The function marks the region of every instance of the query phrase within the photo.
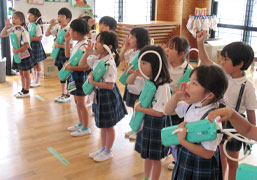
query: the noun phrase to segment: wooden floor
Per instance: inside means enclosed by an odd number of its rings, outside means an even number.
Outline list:
[[[114,158],[102,163],[97,163],[88,157],[89,153],[98,150],[100,146],[100,131],[95,126],[94,117],[90,115],[89,123],[93,134],[82,137],[71,137],[66,128],[78,122],[76,107],[74,101],[62,104],[53,102],[53,99],[60,95],[59,78],[41,79],[41,86],[30,91],[32,97],[23,99],[17,99],[12,95],[21,89],[20,80],[19,76],[7,77],[6,83],[0,83],[0,180],[71,180],[75,179],[82,180],[139,180],[143,179],[143,164],[144,162],[134,150],[134,143],[124,138],[124,133],[130,129],[128,125],[132,111],[128,107],[129,115],[115,126],[116,132],[116,138],[113,148]],[[168,170],[167,166],[171,158],[163,163],[161,178],[162,180],[171,179],[172,171]],[[257,165],[257,156],[256,147],[254,149],[255,153],[249,157],[245,162]],[[47,149],[51,147],[59,153],[55,156]],[[58,159],[58,154],[67,160],[68,165]],[[119,85],[122,92],[125,89]]]

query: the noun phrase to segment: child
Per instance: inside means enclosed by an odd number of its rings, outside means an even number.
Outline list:
[[[255,110],[257,106],[255,91],[254,87],[250,81],[247,78],[244,72],[250,65],[253,61],[254,53],[251,47],[242,42],[233,42],[224,47],[221,53],[222,57],[221,66],[224,70],[228,78],[229,85],[227,90],[225,94],[225,102],[226,106],[234,109],[241,114],[243,114],[246,112],[249,122],[254,125],[256,124]],[[229,168],[229,179],[234,180],[236,179],[236,171],[238,166],[238,162],[227,159],[223,151],[223,145],[221,145],[221,155],[223,171],[223,179],[225,176],[226,168],[228,162]],[[206,35],[205,31],[198,33],[197,37],[197,41],[200,59],[202,64],[211,64],[213,63],[208,57],[204,47],[204,39]],[[242,143],[234,139],[233,139],[227,144],[226,148],[229,155],[234,158],[238,158]],[[232,128],[234,127],[228,122],[226,128]]]
[[[29,40],[30,42],[28,31],[24,28],[26,27],[25,22],[25,17],[23,13],[19,11],[15,11],[12,17],[12,21],[13,27],[11,24],[9,19],[6,20],[5,25],[1,33],[1,37],[5,37],[9,36],[10,33],[13,32],[16,34],[18,41],[19,48],[16,51],[13,47],[13,53],[15,54],[19,54],[19,55],[21,59],[21,63],[16,64],[21,76],[22,90],[13,96],[17,98],[21,98],[28,97],[30,96],[29,92],[30,84],[30,71],[36,64],[36,62],[32,60],[34,58],[30,48]],[[21,57],[21,53],[25,54],[25,56]]]
[[[57,21],[58,21],[58,25],[56,25],[56,19],[52,19],[50,22],[50,24],[48,27],[45,35],[47,37],[51,35],[55,36],[56,39],[58,32],[58,31],[62,29],[66,31],[67,31],[69,27],[68,24],[71,21],[72,15],[69,9],[65,8],[61,8],[58,12],[58,16]],[[54,46],[60,48],[59,54],[55,60],[55,66],[57,66],[59,71],[62,69],[63,65],[68,59],[69,58],[65,57],[65,50],[64,52],[65,45],[63,44],[59,45],[57,41],[55,41]],[[60,81],[61,85],[62,95],[56,98],[55,99],[54,101],[58,102],[63,103],[71,101],[71,100],[70,96],[68,92],[66,92],[66,81]]]
[[[83,16],[78,17],[84,20],[88,23],[90,31],[91,30],[95,30],[95,21],[91,16],[85,15],[81,15]]]
[[[185,180],[198,179],[214,179],[218,180],[222,179],[222,169],[220,163],[219,148],[217,148],[222,138],[222,135],[218,135],[217,139],[212,141],[205,141],[198,144],[191,143],[186,140],[186,129],[184,126],[186,122],[192,122],[201,120],[207,118],[208,112],[218,107],[218,103],[223,97],[228,85],[227,79],[222,69],[214,65],[202,66],[196,68],[192,71],[189,83],[182,83],[179,89],[178,88],[166,105],[165,110],[166,114],[173,114],[175,111],[180,118],[184,118],[184,122],[180,123],[178,128],[183,128],[184,130],[178,133],[178,137],[180,145],[178,148],[178,155],[176,164],[173,172],[172,179],[181,179]],[[179,101],[183,98],[184,101]]]
[[[75,84],[75,89],[70,91],[72,95],[74,95],[75,102],[77,107],[77,110],[79,118],[79,123],[76,125],[72,126],[67,129],[70,131],[72,131],[71,135],[74,136],[83,136],[89,134],[91,134],[91,131],[88,125],[88,112],[86,108],[85,101],[85,95],[83,91],[82,86],[83,85],[85,80],[84,77],[84,72],[87,68],[88,67],[78,66],[71,66],[67,61],[64,65],[64,66],[66,70],[72,70],[72,79],[69,83],[68,87],[70,87]],[[84,46],[87,45],[87,40],[85,36],[89,33],[89,27],[87,23],[81,19],[76,19],[71,22],[70,27],[70,32],[65,33],[65,56],[67,57],[71,57],[75,54],[78,49],[80,49],[84,52]],[[71,38],[73,41],[77,41],[76,45],[73,48],[71,52],[70,51],[70,42]]]
[[[102,145],[101,149],[95,152],[89,154],[89,156],[95,160],[95,161],[100,162],[107,160],[113,157],[111,149],[114,142],[115,136],[115,131],[114,126],[128,113],[121,97],[120,92],[115,82],[117,75],[117,67],[119,64],[119,57],[116,48],[118,47],[118,43],[117,36],[113,32],[105,31],[97,35],[97,40],[95,45],[95,49],[96,55],[92,55],[93,47],[90,42],[89,47],[88,47],[79,64],[79,66],[84,64],[90,68],[94,69],[97,65],[100,60],[102,60],[107,63],[107,70],[104,75],[100,82],[95,82],[93,79],[92,73],[89,74],[88,80],[91,84],[95,86],[94,97],[94,104],[93,104],[95,115],[96,126],[101,129],[101,135]],[[115,60],[113,59],[111,54],[109,54],[107,49],[115,54]]]
[[[99,22],[99,28],[100,32],[107,31],[115,31],[117,27],[117,23],[115,19],[109,16],[105,16],[101,18]]]
[[[168,68],[168,64],[164,50],[158,46],[145,46],[140,52],[138,57],[142,59],[140,62],[140,66],[142,71],[146,76],[150,78],[150,81],[153,81],[157,89],[154,96],[151,104],[149,108],[143,108],[139,103],[135,108],[136,111],[145,113],[143,126],[141,131],[137,135],[135,149],[138,153],[140,153],[142,158],[145,159],[144,175],[146,180],[152,177],[152,180],[156,180],[159,179],[161,172],[161,159],[167,155],[168,149],[162,145],[161,138],[161,129],[166,126],[168,120],[164,114],[164,109],[165,105],[170,97],[170,89],[169,85],[170,79]],[[140,74],[138,70],[130,76],[127,81],[129,84],[133,84],[134,81],[139,74]],[[161,59],[162,63],[161,69],[159,77],[157,77],[159,69],[160,61]],[[158,79],[155,81],[154,81],[156,77]],[[144,55],[141,57],[142,53]]]
[[[39,10],[36,8],[30,8],[28,11],[28,19],[30,23],[34,23],[37,25],[35,35],[32,37],[30,37],[31,43],[32,53],[34,57],[37,64],[36,65],[34,68],[34,79],[32,84],[29,86],[33,87],[31,88],[40,86],[40,75],[41,73],[40,62],[46,59],[45,51],[44,50],[41,42],[43,33],[43,26],[42,28],[43,23],[41,18],[41,14]]]
[[[171,93],[175,93],[177,85],[184,74],[187,70],[189,68],[193,69],[192,68],[192,67],[187,61],[188,53],[189,55],[190,46],[188,41],[182,37],[174,37],[168,41],[167,46],[165,49],[170,66],[169,67],[169,71],[171,79],[170,87],[171,89]],[[168,166],[169,169],[173,170],[176,162],[177,148],[176,146],[172,146],[171,149],[171,154],[173,155],[174,161],[171,162]],[[172,114],[171,117],[172,125],[176,125],[182,122],[183,122],[183,118],[179,118],[176,114]]]
[[[247,121],[246,121],[244,117],[243,117],[237,112],[234,109],[230,108],[223,108],[210,112],[208,116],[208,120],[211,122],[218,116],[222,117],[217,121],[220,122],[224,122],[228,120],[230,121],[233,126],[238,132],[239,133],[246,137],[254,140],[257,141],[257,127],[251,124]]]
[[[149,45],[150,39],[148,31],[146,29],[139,27],[131,29],[129,36],[120,52],[121,61],[125,60],[128,64],[128,68],[134,59],[139,53],[140,49],[141,49],[146,46]],[[144,86],[145,81],[142,77],[138,77],[135,81],[134,85],[132,85],[128,84],[125,89],[123,100],[126,101],[126,106],[134,108],[135,100],[139,99],[139,95],[141,92]],[[129,139],[135,140],[136,138],[136,132],[135,132],[131,130],[131,131],[125,133],[125,136],[130,138]],[[133,73],[133,70],[130,70],[130,73]]]

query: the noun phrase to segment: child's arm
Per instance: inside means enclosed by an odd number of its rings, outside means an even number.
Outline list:
[[[138,76],[140,76],[140,73],[138,69],[134,71],[128,78],[126,82],[128,83],[126,84],[130,84],[133,85],[135,80],[137,77]]]
[[[56,24],[56,19],[52,19],[50,22],[50,24],[47,29],[45,33],[46,38],[47,37],[51,35],[51,31],[50,33],[52,27]]]
[[[151,108],[144,108],[140,105],[142,104],[137,104],[137,105],[135,109],[136,111],[141,112],[145,114],[147,114],[151,116],[159,117],[163,117],[164,114],[161,112],[155,110]],[[140,101],[138,101],[138,100],[135,102],[135,104]]]
[[[119,54],[120,58],[120,60],[121,62],[125,60],[125,56],[124,58],[125,53],[129,50],[129,43],[128,38],[127,38],[124,43],[123,47],[121,49]]]
[[[256,125],[256,120],[255,111],[253,110],[246,110],[247,116],[248,119],[251,124]]]
[[[93,85],[98,87],[104,89],[112,90],[114,87],[114,82],[95,82],[93,79],[93,75],[91,71],[88,77],[89,82]]]
[[[69,32],[66,32],[65,35],[65,56],[68,58],[70,58],[71,54],[70,50],[71,44],[70,43],[71,37]]]
[[[186,83],[181,83],[181,85],[179,89],[177,89],[175,93],[168,102],[165,106],[165,113],[168,115],[172,115],[176,114],[175,110],[179,101],[180,101],[183,96],[184,98],[185,93],[186,85],[187,87]]]
[[[197,42],[199,54],[199,57],[201,61],[201,64],[205,65],[209,65],[213,64],[213,62],[208,56],[204,46],[204,42],[206,35],[206,31],[202,31],[198,33],[197,34]]]
[[[5,26],[2,30],[1,33],[1,37],[5,37],[9,36],[9,33],[7,32],[8,28],[12,27],[11,22],[10,24],[10,19],[7,19],[5,22]]]
[[[42,40],[42,36],[38,37],[30,37],[30,40],[33,41],[41,41]]]
[[[183,122],[179,124],[178,128],[183,128],[183,131],[179,132],[178,131],[178,135],[179,143],[184,147],[194,154],[202,158],[208,159],[212,158],[212,157],[214,153],[214,151],[207,150],[201,145],[191,143],[186,140],[187,128],[185,126],[186,122]]]
[[[24,45],[20,47],[20,48],[16,50],[13,48],[13,53],[16,54],[23,52],[29,48],[29,43],[27,42],[25,43],[24,44]]]
[[[90,69],[90,67],[88,66],[71,66],[70,64],[66,64],[70,62],[66,61],[63,66],[64,68],[65,66],[65,70],[80,71],[85,71]]]
[[[257,141],[257,127],[251,124],[243,117],[234,110],[235,109],[229,108],[222,108],[210,112],[208,116],[209,121],[211,121],[211,122],[218,116],[222,117],[217,121],[220,122],[224,122],[228,120],[230,121],[233,126],[239,133],[248,138],[253,139]]]
[[[86,51],[83,55],[78,65],[79,66],[85,66],[89,67],[88,63],[87,62],[87,58],[91,55],[93,54],[93,48],[94,44],[90,42],[89,42],[87,47],[85,47]]]

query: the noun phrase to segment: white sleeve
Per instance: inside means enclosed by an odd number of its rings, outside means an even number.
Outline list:
[[[92,55],[91,55],[90,56],[89,55],[87,59],[87,63],[91,69],[92,67],[93,69],[93,66],[96,60],[96,56]]]
[[[205,141],[201,142],[201,144],[204,148],[204,149],[212,151],[216,151],[217,147],[220,143],[222,139],[223,134],[222,136],[222,134],[218,134],[216,139],[212,141]]]
[[[175,110],[175,111],[180,118],[183,118],[185,115],[187,109],[189,105],[190,104],[185,103],[184,101],[180,101],[177,106]]]
[[[103,78],[105,83],[106,82],[111,82],[115,83],[116,81],[117,74],[117,70],[116,65],[111,65],[109,66],[108,66],[107,70],[104,75]]]
[[[36,33],[35,32],[35,37],[39,37],[43,36],[42,30],[39,24],[37,24]]]
[[[257,109],[257,104],[255,90],[254,86],[250,83],[252,82],[248,82],[249,84],[249,88],[246,88],[245,91],[244,95],[245,97],[245,106],[246,110],[253,110]]]
[[[25,42],[23,43],[28,43],[26,42],[30,43],[30,39],[28,31],[24,31],[20,34],[22,35],[22,40]]]
[[[165,84],[163,85],[158,87],[158,88],[153,101],[153,107],[152,109],[156,111],[164,113],[165,106],[170,98],[171,97],[169,84]]]

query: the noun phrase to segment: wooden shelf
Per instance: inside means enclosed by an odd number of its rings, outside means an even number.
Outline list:
[[[120,49],[123,45],[125,40],[128,36],[131,30],[132,29],[136,27],[142,27],[148,30],[149,32],[150,37],[154,39],[155,44],[160,43],[166,43],[172,36],[179,35],[179,29],[180,25],[178,23],[166,21],[152,21],[148,22],[141,22],[143,23],[137,22],[130,23],[128,22],[119,22],[117,26],[116,32],[118,36],[119,46]]]

